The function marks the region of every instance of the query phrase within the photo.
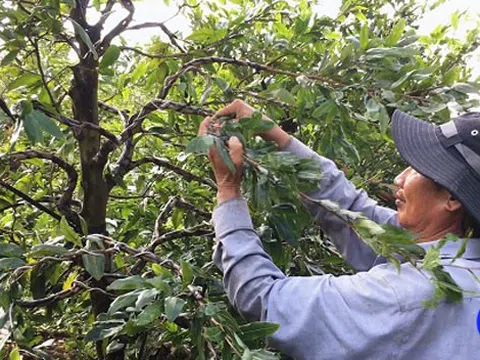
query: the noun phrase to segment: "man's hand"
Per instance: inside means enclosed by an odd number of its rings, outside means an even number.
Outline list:
[[[223,116],[234,114],[236,119],[240,119],[246,117],[251,117],[255,109],[250,106],[240,99],[236,99],[231,103],[224,108],[217,112],[213,117],[216,118]],[[290,139],[289,135],[276,124],[271,130],[259,134],[264,140],[276,142],[279,149],[282,150],[286,146]],[[273,121],[264,114],[263,119],[269,121]]]
[[[241,196],[241,185],[243,165],[243,147],[240,141],[237,137],[231,137],[227,144],[230,156],[235,166],[235,174],[232,173],[224,162],[218,150],[214,146],[210,150],[208,156],[211,162],[214,172],[218,188],[217,191],[217,197],[218,203]],[[199,130],[199,135],[207,135],[212,118],[208,117],[202,121]]]

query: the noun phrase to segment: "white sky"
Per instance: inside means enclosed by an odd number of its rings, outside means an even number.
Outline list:
[[[459,38],[464,38],[467,29],[470,29],[476,25],[474,19],[480,20],[480,0],[447,0],[444,4],[439,7],[425,16],[420,23],[419,34],[428,34],[437,26],[441,24],[450,24],[451,14],[457,10],[462,11],[466,11],[470,20],[461,20],[457,30],[451,34]],[[136,9],[133,24],[137,24],[147,22],[162,22],[170,18],[176,13],[177,9],[175,5],[175,1],[171,1],[172,5],[167,7],[162,0],[145,0],[142,2],[135,2]],[[165,36],[159,28],[151,28],[125,32],[123,36],[128,42],[133,44],[138,43],[139,45],[147,43],[153,35]],[[338,12],[341,5],[341,0],[320,0],[318,5],[314,5],[314,10],[323,15],[334,17]],[[190,32],[188,19],[179,15],[165,23],[172,32],[179,31],[185,36]],[[106,24],[106,30],[120,21],[125,14],[124,10],[117,5],[114,9],[115,11]],[[469,60],[469,64],[474,68],[473,75],[473,79],[480,75],[480,51],[477,51],[473,57]],[[94,21],[97,20],[92,17],[88,20]]]

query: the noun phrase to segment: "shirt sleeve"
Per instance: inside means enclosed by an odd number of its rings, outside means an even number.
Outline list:
[[[334,277],[330,275],[306,277],[287,277],[273,263],[270,257],[264,250],[258,237],[253,228],[246,202],[240,198],[222,204],[214,210],[213,219],[218,243],[214,253],[214,261],[224,274],[224,285],[231,302],[240,314],[248,320],[258,320],[278,323],[280,327],[268,342],[286,354],[299,359],[371,358],[386,358],[394,351],[395,334],[405,321],[399,314],[398,300],[394,290],[378,269],[392,265],[380,265],[368,272],[363,272],[350,276]],[[381,357],[372,357],[372,348]]]
[[[341,208],[362,213],[372,220],[380,224],[391,224],[399,227],[396,216],[396,211],[378,205],[376,201],[368,197],[364,190],[357,190],[353,184],[347,180],[343,172],[338,169],[334,162],[318,154],[296,139],[292,137],[284,150],[292,153],[301,158],[313,159],[321,166],[323,178],[320,182],[318,190],[307,195],[318,200],[327,199],[336,202]],[[342,257],[352,265],[356,270],[363,271],[370,269],[374,265],[385,262],[385,259],[378,257],[344,222],[313,203],[305,201],[305,205],[316,221],[329,236],[332,241],[341,253]]]

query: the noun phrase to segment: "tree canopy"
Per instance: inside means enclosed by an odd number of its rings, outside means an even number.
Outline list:
[[[389,131],[390,115],[396,108],[432,122],[448,121],[453,112],[463,112],[478,106],[479,81],[472,79],[466,60],[478,47],[480,26],[470,29],[463,41],[449,35],[466,14],[453,14],[451,24],[440,25],[429,35],[418,36],[418,19],[443,1],[344,0],[336,18],[312,13],[312,2],[305,0],[226,0],[212,1],[184,0],[177,7],[189,20],[193,32],[186,37],[169,30],[168,23],[134,23],[135,0],[5,0],[0,3],[0,302],[0,352],[11,359],[94,359],[278,359],[280,355],[266,349],[262,339],[275,331],[277,324],[244,322],[229,305],[222,288],[221,275],[211,261],[214,236],[210,221],[216,190],[206,157],[192,155],[206,145],[191,143],[203,118],[240,97],[317,151],[335,160],[349,178],[384,204],[393,205],[388,184],[403,165],[395,151]],[[280,175],[278,188],[259,172],[249,172],[245,190],[260,237],[276,264],[289,275],[345,274],[353,271],[340,259],[325,234],[313,222],[294,195],[322,175],[319,170],[286,155],[273,153],[271,145],[248,139],[252,154],[268,170]],[[127,43],[121,34],[153,27],[161,34],[142,48]],[[108,32],[103,27],[112,12],[124,8],[126,17]],[[240,131],[250,132],[264,125],[254,116]],[[373,224],[364,223],[364,232],[371,235]],[[88,15],[99,14],[97,23],[89,23]],[[429,263],[435,269],[434,254]]]

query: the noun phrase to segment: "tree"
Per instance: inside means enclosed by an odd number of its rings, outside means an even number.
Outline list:
[[[470,30],[464,42],[449,37],[448,30],[459,21],[437,27],[429,36],[416,36],[416,21],[435,4],[410,0],[345,0],[336,19],[313,15],[310,2],[232,0],[228,2],[186,0],[178,9],[189,17],[193,31],[186,39],[170,31],[166,23],[131,24],[136,9],[132,0],[13,0],[0,3],[1,72],[1,166],[0,253],[3,356],[33,358],[180,359],[231,358],[276,359],[276,355],[263,349],[259,340],[276,330],[276,324],[245,324],[227,304],[218,272],[210,262],[214,236],[209,221],[215,190],[206,159],[189,155],[184,148],[195,135],[202,118],[238,97],[245,99],[316,150],[336,160],[354,183],[367,189],[386,204],[390,199],[384,185],[402,167],[389,137],[389,115],[397,108],[432,121],[444,121],[451,116],[451,107],[462,112],[479,104],[470,95],[478,93],[479,85],[472,81],[465,60],[479,46],[478,28]],[[266,208],[254,207],[254,220],[263,241],[277,264],[289,274],[347,273],[351,271],[335,254],[321,230],[314,226],[304,210],[294,206],[275,203]],[[137,31],[154,26],[170,40],[165,42],[155,37],[146,48],[131,47],[120,37],[124,31]],[[253,204],[275,197],[275,189],[259,187],[246,192]],[[111,12],[123,7],[127,16],[108,33],[103,28]],[[95,12],[102,14],[95,24],[88,23],[88,14]],[[393,8],[394,17],[386,16],[385,7]]]

